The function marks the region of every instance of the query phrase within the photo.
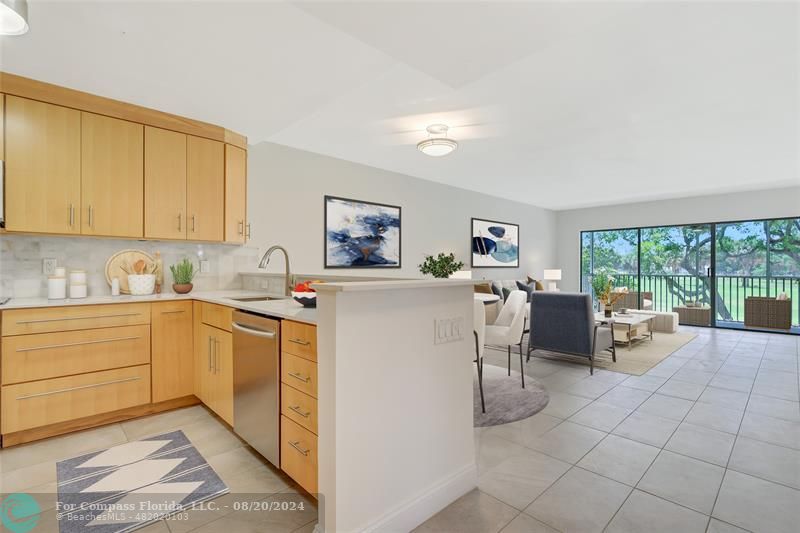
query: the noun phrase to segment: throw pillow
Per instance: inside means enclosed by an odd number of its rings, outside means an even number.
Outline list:
[[[506,301],[512,291],[509,289],[504,287],[502,288],[503,300]]]
[[[484,283],[480,284],[476,284],[474,287],[474,292],[477,293],[489,294],[493,294],[493,292],[490,284],[488,283]]]
[[[533,283],[527,284],[517,280],[516,284],[518,288],[526,293],[526,302],[530,302],[532,293],[535,289],[535,285]]]
[[[497,296],[504,301],[504,297],[503,293],[501,289],[497,284],[493,282],[490,286],[493,293]]]
[[[529,276],[527,276],[527,283],[530,284],[534,284],[534,286],[536,291],[544,291],[544,285],[538,280],[536,280]]]

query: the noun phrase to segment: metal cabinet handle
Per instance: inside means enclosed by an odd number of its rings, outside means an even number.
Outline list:
[[[211,372],[212,368],[211,356],[212,350],[212,338],[210,335],[208,338],[208,371]]]
[[[104,386],[121,383],[133,381],[141,379],[141,376],[136,376],[127,378],[92,384],[67,388],[51,391],[20,396],[15,399],[18,400],[22,400],[53,395],[75,391]]]
[[[214,340],[215,346],[214,345],[215,363],[215,373],[219,373],[220,369],[220,365],[219,348],[220,341],[219,340],[215,338]]]
[[[310,450],[301,448],[299,445],[301,441],[288,441],[289,445],[291,446],[300,453],[305,456],[309,455]]]
[[[16,324],[19,325],[41,323],[66,321],[77,320],[85,320],[109,318],[114,318],[132,316],[138,316],[142,313],[137,312],[133,313],[126,313],[106,315],[84,316],[71,317],[48,319],[39,319],[23,321],[17,321]]]
[[[288,375],[298,380],[303,382],[308,383],[311,381],[311,377],[305,377],[298,373],[292,372],[288,372]]]
[[[93,226],[93,206],[90,205],[88,211],[88,225],[91,229]]]
[[[308,346],[312,343],[309,341],[305,341],[301,339],[289,339],[289,342],[304,346]]]
[[[133,340],[141,338],[140,336],[129,336],[127,337],[122,337],[107,339],[103,339],[70,343],[56,344],[53,345],[39,346],[27,348],[18,348],[16,352],[26,352],[59,348],[72,347],[76,346],[98,344],[115,342],[129,340]]]
[[[305,418],[309,418],[311,413],[310,411],[305,413],[301,411],[299,404],[298,406],[289,406],[289,409],[301,416]]]
[[[182,213],[179,213],[178,216],[178,231],[182,231]]]
[[[273,331],[260,330],[247,327],[235,322],[232,322],[233,329],[240,331],[244,333],[259,337],[266,338],[274,338],[277,334]]]
[[[70,203],[69,206],[69,226],[72,227],[74,226],[74,207],[72,203]]]
[[[161,314],[174,314],[183,313],[186,311],[184,310],[169,310],[167,311],[162,311]]]
[[[191,218],[191,231],[194,232],[195,232],[196,222],[196,215],[193,214]]]
[[[249,223],[246,224],[245,239],[250,239],[251,235],[251,224]]]
[[[238,235],[243,235],[244,233],[244,222],[243,220],[238,222]]]

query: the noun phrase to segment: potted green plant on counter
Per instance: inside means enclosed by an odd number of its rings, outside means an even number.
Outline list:
[[[192,262],[185,258],[180,262],[170,267],[173,277],[173,290],[179,294],[188,294],[193,288],[192,280],[197,272]]]
[[[430,274],[437,278],[448,278],[454,273],[460,270],[463,266],[463,262],[457,261],[453,253],[447,254],[439,253],[437,257],[430,256],[426,256],[425,261],[419,266],[421,274]]]
[[[627,293],[627,289],[623,289],[615,292],[614,285],[615,279],[611,272],[604,269],[600,269],[591,276],[591,286],[598,301],[601,305],[605,317],[611,317],[613,314],[613,306],[615,302]]]

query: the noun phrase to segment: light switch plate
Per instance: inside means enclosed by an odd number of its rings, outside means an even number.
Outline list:
[[[456,318],[435,319],[435,331],[434,344],[441,344],[460,341],[464,339],[464,317],[454,317]]]
[[[55,274],[55,272],[57,265],[57,260],[52,258],[46,258],[42,260],[42,268],[43,274],[47,276],[51,276]]]
[[[210,273],[210,264],[209,260],[201,260],[200,263],[200,273]]]

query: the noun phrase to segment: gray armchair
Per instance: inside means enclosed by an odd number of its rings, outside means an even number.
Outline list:
[[[587,357],[590,361],[590,373],[593,373],[594,356],[605,350],[611,350],[612,358],[616,363],[616,357],[613,328],[602,326],[595,321],[592,303],[590,295],[579,293],[545,292],[533,292],[531,301],[530,320],[531,318],[528,352],[528,361],[535,350],[544,350],[578,356]]]

